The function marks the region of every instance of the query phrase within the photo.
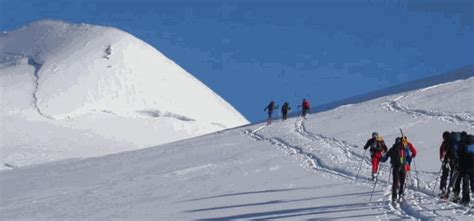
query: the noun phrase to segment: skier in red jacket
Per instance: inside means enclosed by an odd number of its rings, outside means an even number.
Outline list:
[[[367,141],[364,147],[365,151],[366,150],[370,147],[369,151],[370,151],[371,155],[372,167],[372,180],[375,180],[377,176],[378,171],[381,158],[382,158],[383,154],[387,152],[387,148],[382,137],[377,132],[373,132],[372,134],[372,138]]]
[[[310,105],[309,101],[308,101],[305,99],[303,99],[302,103],[303,104],[298,107],[302,107],[302,117],[304,117],[305,119],[306,115],[310,112]]]

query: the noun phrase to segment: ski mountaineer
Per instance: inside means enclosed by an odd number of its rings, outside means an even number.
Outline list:
[[[460,199],[459,192],[460,194],[461,183],[461,179],[459,167],[459,153],[461,145],[461,133],[459,132],[450,132],[451,135],[449,139],[448,145],[448,149],[447,154],[450,161],[450,167],[452,171],[451,174],[447,191],[448,191],[444,198],[449,198],[450,191],[454,193],[451,199],[454,202],[458,202]]]
[[[303,104],[297,107],[302,107],[302,117],[306,118],[306,115],[309,114],[310,110],[310,105],[309,101],[308,101],[305,99],[303,99],[302,103]]]
[[[272,118],[272,114],[274,110],[278,108],[278,105],[277,107],[275,101],[271,101],[264,110],[265,111],[267,111],[268,115],[267,120],[267,124],[271,124]]]
[[[376,179],[379,168],[380,161],[384,153],[387,152],[387,148],[384,142],[383,137],[378,135],[377,131],[372,133],[372,138],[368,139],[364,147],[364,150],[366,150],[370,147],[369,152],[370,150],[371,155],[372,169],[372,180]]]
[[[406,136],[404,136],[403,135],[402,140],[406,153],[406,160],[407,164],[405,165],[406,167],[406,171],[409,172],[411,171],[411,165],[412,159],[416,157],[417,153],[417,151],[414,145],[410,142]]]
[[[389,157],[390,159],[392,170],[393,179],[392,188],[392,204],[394,204],[398,201],[399,203],[403,199],[405,179],[406,177],[406,155],[407,151],[403,144],[403,141],[401,137],[397,137],[393,145],[382,158],[381,162],[386,162]]]
[[[462,194],[461,205],[468,206],[470,202],[470,193],[469,189],[474,192],[474,136],[466,133],[462,138],[461,136],[462,144],[460,151],[460,169],[462,176]]]
[[[288,113],[291,111],[291,107],[290,107],[288,102],[285,102],[282,107],[281,110],[282,116],[282,120],[286,120],[288,117]]]
[[[449,142],[451,135],[449,131],[445,131],[442,135],[443,140],[440,146],[439,151],[439,155],[441,163],[442,163],[441,168],[442,174],[441,172],[440,188],[440,192],[439,197],[444,198],[447,196],[447,191],[446,186],[447,188],[448,177],[452,176],[451,163],[451,161],[447,154],[448,150]]]

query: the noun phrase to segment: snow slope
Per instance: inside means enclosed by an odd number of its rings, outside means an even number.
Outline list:
[[[0,163],[19,166],[73,157],[84,157],[100,155],[165,143],[242,125],[249,122],[229,104],[203,84],[151,46],[127,33],[113,28],[81,24],[73,24],[51,20],[41,20],[10,32],[4,32],[0,37],[0,116],[2,127],[0,131]]]
[[[64,161],[0,172],[0,219],[31,219],[54,220],[86,219],[169,220],[262,220],[347,219],[351,220],[402,219],[471,220],[473,215],[470,210],[458,205],[437,200],[432,190],[437,184],[437,173],[439,169],[438,148],[441,141],[441,133],[446,130],[463,130],[474,133],[474,77],[464,79],[388,96],[361,103],[340,107],[326,112],[310,115],[308,119],[292,118],[286,121],[277,121],[271,125],[259,124],[237,128],[161,146],[89,159]],[[405,201],[398,210],[389,205],[390,189],[387,164],[383,164],[377,185],[370,203],[373,182],[369,181],[371,163],[361,147],[374,131],[378,131],[390,146],[398,135],[400,126],[420,152],[412,164],[415,169],[408,177],[408,188]],[[362,169],[358,180],[354,179],[360,164]]]

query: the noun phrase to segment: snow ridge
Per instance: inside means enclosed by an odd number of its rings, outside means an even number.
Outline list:
[[[0,74],[1,114],[2,124],[13,124],[17,127],[6,127],[1,131],[3,136],[0,143],[0,161],[12,163],[21,167],[27,165],[71,158],[97,156],[129,150],[133,150],[180,140],[239,126],[250,123],[236,109],[204,84],[152,46],[128,33],[115,28],[83,24],[76,24],[55,20],[41,20],[27,25],[0,36]],[[78,142],[86,137],[94,137],[93,142],[86,146]],[[57,131],[53,136],[37,131]],[[45,156],[34,154],[39,148]],[[14,148],[15,145],[21,145],[21,148]]]

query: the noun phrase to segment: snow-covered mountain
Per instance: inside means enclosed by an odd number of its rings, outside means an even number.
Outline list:
[[[276,121],[270,125],[258,124],[227,130],[221,132],[151,148],[82,160],[71,160],[36,166],[0,171],[0,219],[69,220],[73,219],[180,220],[324,220],[330,219],[373,220],[401,219],[472,220],[473,215],[470,209],[437,199],[438,173],[440,166],[438,151],[443,131],[466,131],[474,134],[474,77],[389,95],[361,103],[342,106],[332,110],[311,115],[305,120],[297,117],[284,121]],[[418,148],[418,155],[413,162],[413,171],[408,176],[405,200],[398,209],[390,205],[390,183],[388,163],[382,165],[377,186],[369,180],[371,168],[368,154],[361,148],[374,130],[385,138],[387,145],[391,146],[396,136],[400,136],[399,128],[403,129],[408,138]],[[361,168],[359,179],[355,179],[360,164]]]
[[[151,46],[127,33],[114,28],[80,24],[73,24],[51,20],[42,20],[9,32],[3,32],[0,37],[0,117],[1,121],[0,136],[0,164],[12,167],[74,157],[84,157],[95,156],[170,142],[247,124],[247,120],[229,104],[202,83]]]

